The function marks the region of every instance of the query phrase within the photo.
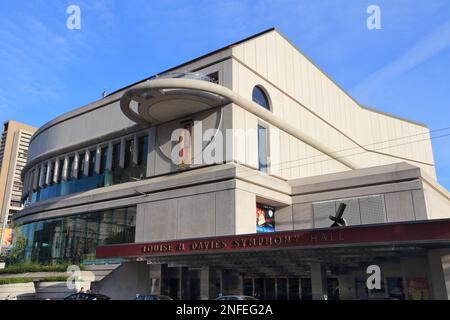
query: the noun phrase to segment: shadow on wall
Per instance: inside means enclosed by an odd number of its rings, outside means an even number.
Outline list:
[[[149,293],[149,265],[145,262],[134,262],[130,263],[126,263],[121,265],[99,282],[92,283],[92,291],[98,293],[108,296],[113,300],[131,300],[135,298],[137,294],[145,294]]]

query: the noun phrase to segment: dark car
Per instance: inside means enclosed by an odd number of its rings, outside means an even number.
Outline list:
[[[110,297],[101,294],[89,293],[74,293],[63,299],[66,300],[110,300]]]
[[[163,295],[149,294],[143,294],[141,295],[137,295],[135,299],[136,300],[173,300],[171,297]]]

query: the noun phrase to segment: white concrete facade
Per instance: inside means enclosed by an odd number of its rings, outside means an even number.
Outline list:
[[[161,76],[174,72],[196,72],[206,75],[217,73],[217,84],[203,83],[199,80],[179,79],[150,79],[120,90],[100,100],[56,118],[40,128],[31,141],[28,162],[23,175],[25,185],[23,198],[32,202],[24,210],[14,216],[15,223],[24,225],[38,221],[129,206],[136,206],[135,242],[153,242],[170,240],[256,233],[255,213],[257,204],[265,204],[276,208],[275,230],[280,231],[329,227],[329,215],[334,213],[340,202],[347,204],[346,218],[349,225],[383,223],[450,218],[450,197],[448,191],[437,183],[429,131],[426,126],[361,106],[316,66],[276,30],[272,29],[253,37],[165,72]],[[112,169],[114,161],[113,145],[121,145],[117,166],[125,168],[127,141],[133,141],[132,162],[137,163],[139,138],[148,135],[145,175],[135,180],[37,201],[30,201],[36,193],[55,182],[88,175],[91,167],[98,174],[101,169],[101,150],[107,146],[105,169]],[[187,124],[201,125],[203,134],[209,129],[223,134],[225,158],[211,165],[193,163],[182,167],[171,162],[171,133]],[[226,136],[225,131],[256,130],[259,124],[268,129],[268,173],[258,171],[258,136]],[[121,99],[127,92],[140,89],[141,98],[133,116],[124,113]],[[270,111],[252,102],[252,91],[256,85],[261,87],[270,101]],[[175,93],[183,96],[182,104],[169,99],[159,105],[154,100],[151,108],[161,108],[151,115],[146,105],[147,101]],[[199,97],[199,92],[225,99],[225,104],[196,109],[194,105],[209,98]],[[212,138],[192,147],[193,155],[200,153],[212,143]],[[170,115],[173,105],[184,110],[181,117]],[[313,295],[318,296],[324,283],[313,283]],[[155,114],[166,120],[158,124]],[[319,274],[320,265],[315,265],[314,274]],[[49,172],[47,168],[54,168],[53,177]],[[155,88],[158,82],[167,86]],[[201,273],[201,277],[208,278],[208,273]],[[152,119],[147,122],[132,120]],[[61,168],[61,179],[56,172]],[[95,153],[95,162],[90,160]]]

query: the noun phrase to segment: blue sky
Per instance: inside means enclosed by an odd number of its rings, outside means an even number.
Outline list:
[[[39,126],[60,114],[98,99],[103,89],[109,92],[268,28],[275,26],[348,92],[362,104],[427,124],[431,130],[450,127],[450,0],[398,0],[394,1],[366,0],[228,1],[180,1],[108,0],[92,1],[36,0],[32,1],[1,1],[0,9],[0,121],[11,119]],[[450,190],[450,136],[433,140],[434,153],[439,181]],[[375,4],[381,8],[382,30],[368,30],[366,26],[367,6]],[[67,6],[75,4],[81,8],[81,30],[70,30],[66,28]],[[439,131],[439,136],[450,131]]]

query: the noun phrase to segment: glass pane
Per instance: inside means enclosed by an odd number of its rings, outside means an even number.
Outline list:
[[[101,156],[100,165],[100,174],[104,173],[106,171],[107,157],[108,147],[104,147],[102,148],[101,149],[101,153],[100,158]]]
[[[259,169],[260,171],[267,172],[267,162],[268,158],[267,149],[267,129],[262,126],[258,125],[258,159]]]
[[[274,300],[275,298],[275,279],[271,278],[266,278],[265,281],[265,299],[270,300]]]
[[[280,300],[287,300],[287,279],[285,278],[278,278],[277,281],[277,299]]]
[[[91,177],[93,176],[95,171],[96,155],[96,150],[93,150],[89,152],[89,161],[88,176]]]
[[[312,300],[312,288],[311,279],[309,278],[302,278],[301,281],[301,299],[304,300]]]
[[[131,167],[133,163],[134,142],[134,141],[135,140],[131,139],[125,142],[125,158],[124,167],[127,168]]]
[[[70,180],[72,179],[73,171],[74,157],[72,156],[73,157],[69,157],[67,169],[67,179]]]
[[[260,105],[265,108],[265,109],[270,110],[270,107],[268,99],[262,89],[257,86],[255,87],[254,88],[252,94],[252,100],[256,103]]]
[[[253,279],[249,278],[251,279],[244,279],[243,283],[244,295],[251,296],[253,296],[254,292],[253,291]]]
[[[119,168],[120,159],[121,145],[122,144],[118,143],[113,145],[112,163],[112,169],[114,170],[118,168]]]
[[[300,297],[299,292],[300,294],[299,288],[300,290],[300,286],[299,279],[297,278],[289,278],[289,300],[298,300]]]
[[[147,165],[148,149],[148,137],[147,135],[139,138],[138,160],[138,165],[142,165],[145,166]]]

